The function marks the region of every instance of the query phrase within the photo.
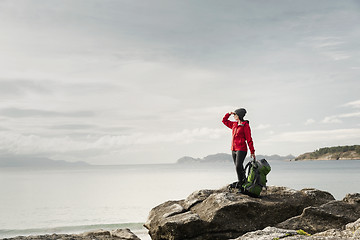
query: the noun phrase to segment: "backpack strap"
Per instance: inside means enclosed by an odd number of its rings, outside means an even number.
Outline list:
[[[249,176],[250,170],[251,168],[250,167],[252,164],[252,162],[248,162],[245,167],[244,170],[245,173],[247,168],[248,169],[247,176]]]
[[[257,160],[251,160],[253,161],[249,161],[246,165],[244,169],[245,173],[247,168],[248,168],[247,177],[249,175],[251,168],[252,165],[253,167],[257,168],[256,161]]]

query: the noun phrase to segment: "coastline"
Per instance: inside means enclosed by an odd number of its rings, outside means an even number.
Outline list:
[[[25,239],[42,238],[39,236],[46,236],[53,235],[62,236],[69,235],[74,236],[83,235],[87,233],[97,232],[101,230],[106,231],[114,231],[118,229],[128,229],[142,240],[146,240],[151,239],[146,228],[143,225],[145,224],[143,222],[139,223],[131,223],[109,224],[94,224],[90,225],[70,226],[65,226],[37,228],[23,229],[0,229],[0,240],[5,239],[18,239],[20,238]]]
[[[93,231],[85,232],[77,234],[60,234],[56,233],[39,235],[19,236],[14,237],[10,238],[5,238],[2,240],[60,240],[58,239],[65,240],[107,240],[117,239],[128,240],[141,240],[145,238],[140,239],[138,235],[134,234],[130,229],[126,228],[121,228],[123,229],[119,229],[109,230],[100,229]]]
[[[337,158],[339,159],[333,158],[318,158],[316,159],[309,158],[305,159],[293,159],[289,161],[349,161],[347,160],[356,161],[360,161],[360,158]]]
[[[351,146],[347,146],[327,147],[321,148],[315,151],[311,152],[304,153],[295,158],[295,160],[305,160],[309,159],[318,160],[359,160],[360,158],[360,145],[353,145]]]

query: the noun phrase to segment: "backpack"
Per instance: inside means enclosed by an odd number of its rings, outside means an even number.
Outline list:
[[[245,170],[248,169],[248,176],[245,183],[242,186],[242,192],[250,196],[255,197],[259,197],[261,192],[264,187],[266,188],[266,183],[267,181],[266,176],[271,170],[271,168],[269,164],[265,159],[260,159],[262,160],[255,160],[250,162],[246,165]]]

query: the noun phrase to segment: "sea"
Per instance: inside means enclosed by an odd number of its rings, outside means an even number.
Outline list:
[[[0,239],[18,236],[49,234],[81,233],[101,229],[108,230],[120,228],[128,228],[143,240],[151,239],[143,225],[146,221],[149,213],[152,208],[166,201],[183,199],[196,190],[205,189],[218,189],[236,180],[235,166],[230,162],[228,163],[164,164],[100,166],[92,166],[57,169],[13,168],[0,168]],[[268,176],[268,185],[283,186],[298,190],[305,188],[315,188],[329,192],[338,200],[343,199],[347,193],[353,193],[360,192],[360,160],[326,161],[269,161],[272,169]]]

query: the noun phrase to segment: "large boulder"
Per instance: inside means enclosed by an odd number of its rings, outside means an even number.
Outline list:
[[[347,194],[342,201],[331,201],[320,206],[312,206],[305,208],[301,215],[291,218],[277,225],[277,227],[281,228],[290,229],[302,229],[310,233],[314,233],[321,232],[331,229],[341,229],[347,224],[355,221],[360,218],[360,193],[354,194]]]
[[[278,224],[290,218],[301,214],[304,208],[311,206],[319,206],[336,199],[330,193],[314,189],[305,189],[298,191],[283,187],[271,186],[262,192],[261,198],[254,198],[234,192],[229,191],[226,187],[218,190],[202,190],[194,192],[190,196],[183,200],[175,201],[169,201],[159,205],[151,210],[145,226],[148,230],[153,240],[162,240],[166,239],[179,240],[184,240],[188,239],[197,240],[205,240],[209,239],[216,240],[235,238],[247,232],[253,231]]]
[[[346,225],[344,230],[334,229],[329,229],[329,230],[311,235],[307,233],[302,230],[287,230],[274,227],[268,227],[262,230],[258,230],[253,232],[249,232],[238,238],[233,240],[251,240],[255,239],[260,240],[272,240],[276,239],[293,240],[304,240],[302,239],[311,240],[337,240],[341,239],[352,240],[360,240],[360,217],[357,221],[350,223]]]

